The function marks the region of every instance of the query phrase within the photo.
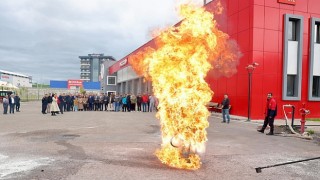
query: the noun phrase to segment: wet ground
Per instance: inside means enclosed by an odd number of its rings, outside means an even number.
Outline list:
[[[21,112],[10,115],[0,115],[0,179],[116,179],[222,179],[319,179],[320,160],[310,161],[265,169],[260,173],[256,173],[255,168],[292,161],[316,157],[320,156],[320,144],[312,141],[289,137],[269,136],[256,132],[257,124],[234,120],[229,124],[221,123],[220,117],[216,116],[209,117],[209,121],[207,149],[203,159],[203,165],[199,170],[193,171],[174,169],[160,163],[154,154],[155,150],[161,146],[159,121],[155,117],[155,113],[126,112],[69,112],[56,116],[44,115],[40,113],[40,102],[22,103]]]

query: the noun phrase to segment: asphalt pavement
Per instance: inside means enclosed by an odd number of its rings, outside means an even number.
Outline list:
[[[0,114],[0,179],[66,179],[70,180],[89,179],[130,179],[134,180],[165,179],[201,179],[205,180],[218,179],[286,179],[319,179],[320,159],[316,160],[263,169],[261,173],[256,173],[255,168],[320,156],[320,143],[313,141],[290,137],[274,136],[267,136],[256,131],[259,122],[249,122],[233,119],[230,124],[222,123],[219,115],[209,116],[208,140],[205,153],[202,159],[202,167],[197,170],[182,170],[169,167],[161,163],[154,154],[161,145],[159,120],[155,118],[155,113],[129,112],[109,112],[103,111],[93,112],[66,112],[62,115],[53,116],[41,114],[41,102],[29,102],[21,104],[21,112],[6,115]]]

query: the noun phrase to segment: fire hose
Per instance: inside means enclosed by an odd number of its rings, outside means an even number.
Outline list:
[[[292,119],[291,123],[288,123],[289,120],[288,119],[287,114],[285,110],[286,107],[291,107],[292,109],[291,114],[292,112],[292,116],[294,117],[294,113],[295,106],[293,105],[287,104],[289,105],[283,105],[283,110],[286,122],[286,126],[289,127],[289,128],[291,132],[294,136],[294,137],[298,137],[303,139],[307,139],[309,140],[313,139],[312,137],[305,133],[304,134],[300,134],[294,130],[292,126],[293,126],[293,124],[294,118],[292,118]]]

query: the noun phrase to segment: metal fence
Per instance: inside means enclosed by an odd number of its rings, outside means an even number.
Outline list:
[[[22,102],[23,101],[37,101],[42,99],[45,94],[53,93],[60,94],[66,93],[67,95],[68,93],[75,94],[80,93],[79,90],[60,89],[46,88],[21,88],[15,91],[20,97]],[[100,93],[100,91],[94,90],[86,90],[86,93]]]

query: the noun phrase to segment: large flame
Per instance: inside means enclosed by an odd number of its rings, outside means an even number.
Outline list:
[[[160,150],[157,150],[156,155],[163,163],[176,168],[193,169],[198,169],[201,165],[200,155],[205,149],[205,143],[207,140],[207,134],[206,129],[209,125],[208,120],[209,113],[205,105],[212,99],[213,93],[204,79],[208,71],[213,67],[219,67],[213,70],[220,74],[229,75],[235,72],[235,66],[229,67],[225,67],[231,64],[237,64],[238,57],[237,48],[235,44],[228,41],[229,36],[221,31],[217,29],[213,14],[206,11],[202,8],[188,5],[180,5],[180,13],[184,20],[176,27],[171,27],[159,33],[155,39],[156,49],[149,47],[132,56],[129,60],[136,72],[152,81],[154,94],[159,100],[159,109],[157,116],[160,120],[162,135],[162,145]]]

